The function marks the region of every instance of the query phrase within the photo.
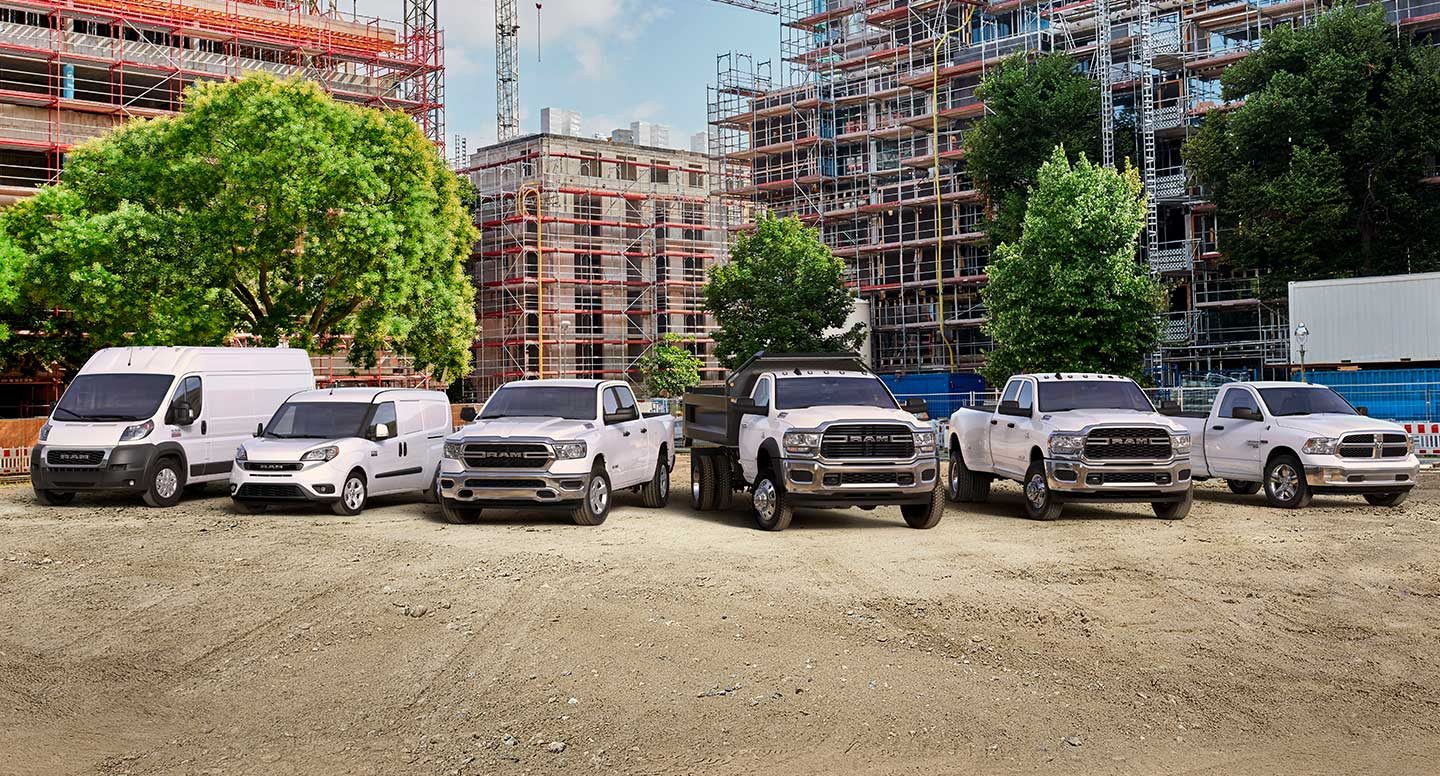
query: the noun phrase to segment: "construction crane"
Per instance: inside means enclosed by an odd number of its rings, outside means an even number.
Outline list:
[[[519,83],[520,79],[518,47],[519,29],[518,0],[495,0],[496,50],[497,138],[501,143],[519,136]],[[772,15],[779,15],[780,11],[778,0],[712,0],[723,4]],[[544,3],[537,3],[537,10]]]

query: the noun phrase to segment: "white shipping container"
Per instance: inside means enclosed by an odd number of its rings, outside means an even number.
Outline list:
[[[1289,303],[1292,363],[1301,363],[1300,346],[1293,333],[1302,322],[1310,332],[1305,348],[1304,361],[1307,365],[1380,364],[1440,361],[1440,273],[1401,275],[1298,282],[1289,283]]]

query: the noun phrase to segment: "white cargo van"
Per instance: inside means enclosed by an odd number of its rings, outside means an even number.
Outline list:
[[[369,388],[342,388],[301,392],[287,399],[257,436],[233,451],[237,463],[231,474],[231,494],[238,510],[257,513],[272,503],[327,502],[337,515],[358,515],[370,496],[412,492],[423,493],[431,500],[446,440],[453,428],[449,398],[442,392],[405,389]]]
[[[31,478],[38,500],[47,505],[66,505],[81,491],[116,491],[142,494],[146,504],[157,507],[177,504],[185,486],[228,479],[237,445],[251,438],[258,423],[264,423],[291,394],[314,388],[314,375],[306,351],[287,348],[135,347],[103,349],[93,354],[72,381],[41,431],[32,455]]]

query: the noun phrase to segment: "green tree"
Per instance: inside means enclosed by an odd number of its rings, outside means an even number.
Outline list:
[[[477,234],[460,198],[460,182],[411,120],[401,114],[337,102],[311,82],[252,75],[235,82],[198,84],[187,89],[182,114],[130,123],[73,151],[60,182],[15,206],[4,218],[15,241],[29,256],[26,283],[31,307],[64,309],[73,317],[69,325],[87,334],[89,347],[130,344],[218,344],[237,331],[322,352],[350,336],[350,358],[369,367],[382,347],[410,356],[416,367],[446,381],[468,373],[475,325],[472,286],[464,270]]]
[[[1019,239],[1027,194],[1036,179],[1037,170],[1058,145],[1070,150],[1071,161],[1084,154],[1097,159],[1100,152],[1100,95],[1096,81],[1076,70],[1074,58],[1060,54],[1047,54],[1032,59],[1021,53],[1005,58],[981,83],[976,96],[986,104],[986,113],[965,136],[965,161],[979,193],[993,206],[993,216],[986,229],[994,245]]]
[[[858,349],[866,334],[862,323],[841,331],[854,307],[856,295],[845,283],[845,266],[820,239],[818,231],[807,227],[796,217],[781,218],[762,212],[753,231],[739,235],[731,249],[729,263],[712,267],[705,290],[705,308],[717,319],[718,329],[713,335],[718,362],[731,369],[758,352],[826,352]]]
[[[704,361],[683,346],[686,338],[673,334],[667,334],[639,359],[637,365],[649,396],[672,398],[678,397],[690,388],[700,383],[700,370]]]
[[[1387,21],[1379,4],[1362,8],[1346,5],[1330,10],[1308,26],[1272,28],[1259,49],[1227,70],[1222,78],[1224,100],[1240,102],[1235,108],[1212,112],[1182,151],[1196,178],[1216,204],[1222,232],[1222,249],[1237,266],[1265,270],[1268,293],[1282,292],[1289,280],[1410,272],[1440,268],[1440,239],[1433,228],[1440,214],[1440,191],[1422,182],[1440,148],[1440,50],[1416,44]]]
[[[988,283],[981,291],[989,313],[985,330],[997,343],[987,358],[986,377],[997,385],[1014,373],[1042,371],[1086,371],[1139,376],[1145,355],[1153,350],[1158,340],[1157,316],[1163,299],[1159,286],[1136,259],[1136,241],[1145,220],[1144,194],[1137,171],[1129,165],[1122,173],[1091,163],[1083,156],[1072,166],[1063,149],[1056,147],[1049,161],[1040,167],[1025,215],[1020,241],[1000,245],[987,269]]]

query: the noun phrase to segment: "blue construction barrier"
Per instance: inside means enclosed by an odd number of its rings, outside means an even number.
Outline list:
[[[1355,407],[1364,409],[1370,416],[1399,422],[1436,421],[1440,419],[1440,368],[1411,368],[1340,371],[1307,371],[1304,378],[1307,382],[1330,387],[1340,394]],[[1297,373],[1294,378],[1297,382],[1300,378]]]
[[[989,395],[986,383],[981,375],[970,373],[942,373],[886,374],[879,375],[893,393],[902,401],[913,397],[927,400],[931,419],[945,419],[962,406],[976,403]]]

